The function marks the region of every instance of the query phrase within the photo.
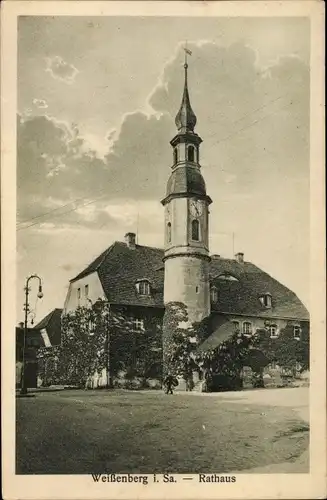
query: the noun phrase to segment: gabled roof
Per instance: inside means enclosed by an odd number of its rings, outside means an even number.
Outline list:
[[[146,246],[136,245],[135,249],[131,249],[124,243],[116,242],[111,249],[102,262],[97,271],[103,288],[108,300],[112,303],[121,304],[132,304],[142,306],[163,307],[163,294],[164,268],[162,260],[163,256],[163,250],[156,248]],[[151,289],[151,296],[142,296],[138,294],[135,285],[137,281],[144,278],[150,281]]]
[[[309,319],[309,314],[307,310],[296,294],[283,285],[275,279],[250,262],[239,263],[235,260],[231,259],[217,258],[212,258],[210,270],[211,278],[211,283],[218,289],[218,299],[217,303],[212,305],[212,310],[219,312],[246,314],[257,316],[265,317]],[[262,305],[259,299],[266,293],[272,295],[272,308],[266,308]],[[219,279],[219,275],[227,273],[233,276],[236,280],[226,280]]]
[[[240,263],[233,259],[229,259],[213,256],[210,265],[210,276],[211,284],[215,286],[218,291],[218,300],[216,304],[212,304],[212,311],[219,313],[240,314],[252,316],[298,319],[309,320],[309,312],[293,292],[253,264],[249,262]],[[164,307],[163,300],[164,278],[163,249],[140,245],[136,245],[134,249],[128,247],[126,243],[116,242],[104,252],[71,281],[73,282],[92,273],[97,272],[108,301],[115,304],[160,307]],[[135,285],[137,280],[147,278],[151,284],[151,296],[138,296]],[[259,297],[268,292],[272,295],[272,308],[267,309],[261,304]],[[220,279],[219,276],[224,273],[232,275],[237,280],[228,280]]]
[[[61,341],[61,321],[62,309],[55,308],[37,324],[34,328],[35,330],[39,330],[42,334],[41,330],[45,330],[49,338],[50,342],[52,346],[59,345]]]

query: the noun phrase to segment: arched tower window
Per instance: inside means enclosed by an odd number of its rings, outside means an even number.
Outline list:
[[[172,223],[168,222],[167,227],[167,241],[170,242],[171,242],[171,224]]]
[[[174,157],[174,163],[175,165],[178,161],[178,149],[176,146],[173,151]]]
[[[187,157],[188,161],[193,162],[194,162],[195,152],[194,146],[190,145],[187,148]]]
[[[199,241],[199,221],[197,219],[193,219],[195,220],[192,220],[192,240],[197,241]]]

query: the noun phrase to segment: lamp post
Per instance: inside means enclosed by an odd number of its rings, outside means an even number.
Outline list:
[[[26,361],[25,362],[26,339],[27,335],[28,313],[30,312],[28,299],[30,290],[29,285],[30,280],[35,278],[39,280],[39,285],[37,297],[41,299],[43,296],[42,285],[41,278],[35,274],[28,277],[26,281],[26,284],[24,288],[25,294],[25,299],[24,310],[25,314],[24,325],[23,344],[22,363],[22,368],[21,387],[20,394],[22,395],[27,394],[27,390],[25,378],[25,367]]]

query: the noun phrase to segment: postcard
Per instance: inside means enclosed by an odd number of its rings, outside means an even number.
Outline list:
[[[167,2],[9,1],[2,4],[2,293],[3,495],[5,499],[275,499],[325,498],[326,491],[326,385],[324,127],[324,96],[323,3],[316,1]]]

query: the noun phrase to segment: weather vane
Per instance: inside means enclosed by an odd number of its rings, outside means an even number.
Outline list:
[[[184,45],[183,49],[185,53],[185,64],[187,67],[187,55],[190,55],[191,57],[192,53],[192,52],[189,48],[188,50],[187,44],[187,40],[185,43],[185,47]]]

